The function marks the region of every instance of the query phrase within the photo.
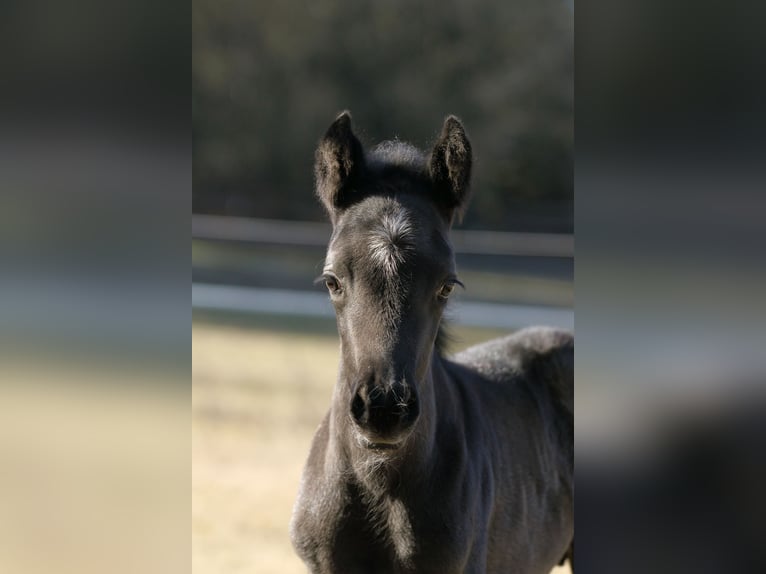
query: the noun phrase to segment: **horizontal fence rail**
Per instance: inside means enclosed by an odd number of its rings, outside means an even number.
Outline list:
[[[255,243],[270,243],[296,246],[324,248],[330,236],[330,226],[324,223],[207,215],[192,215],[192,239],[219,241],[233,241]],[[574,235],[568,234],[532,233],[464,230],[451,231],[451,237],[454,250],[462,254],[570,258],[574,258]]]

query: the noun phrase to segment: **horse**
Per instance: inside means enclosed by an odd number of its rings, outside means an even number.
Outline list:
[[[566,559],[573,561],[573,334],[560,330],[534,326],[468,349],[450,359],[445,356],[441,320],[449,297],[460,283],[448,231],[467,206],[473,151],[461,121],[449,115],[429,155],[404,142],[388,141],[366,151],[353,132],[350,113],[342,112],[320,140],[315,156],[316,193],[331,219],[332,231],[321,277],[335,310],[340,342],[340,366],[330,408],[315,433],[290,523],[290,536],[295,551],[313,574],[438,573],[545,573]]]

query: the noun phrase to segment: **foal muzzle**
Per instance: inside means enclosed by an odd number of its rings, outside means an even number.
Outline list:
[[[369,446],[383,448],[395,446],[403,440],[414,424],[419,414],[419,403],[416,388],[403,381],[397,381],[388,385],[376,384],[370,381],[359,383],[356,387],[350,406],[352,418],[360,429]]]

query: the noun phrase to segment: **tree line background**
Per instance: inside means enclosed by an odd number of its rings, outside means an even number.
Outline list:
[[[366,145],[397,137],[427,150],[439,131],[444,116],[453,112],[464,121],[475,151],[474,199],[464,221],[464,227],[506,230],[572,232],[573,224],[573,20],[571,5],[561,0],[518,0],[511,2],[452,0],[415,2],[396,0],[343,2],[339,0],[194,0],[192,97],[193,129],[193,212],[320,221],[324,215],[312,192],[313,151],[319,138],[340,110],[351,109],[357,133]]]

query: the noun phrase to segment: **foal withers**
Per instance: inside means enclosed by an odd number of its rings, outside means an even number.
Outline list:
[[[335,307],[341,344],[340,370],[331,408],[315,435],[291,525],[293,544],[313,573],[466,572],[547,572],[568,552],[573,540],[572,499],[572,338],[566,333],[542,329],[530,330],[471,349],[456,363],[444,359],[438,350],[439,326],[446,302],[458,281],[448,235],[452,221],[466,205],[472,158],[470,144],[458,119],[447,118],[440,137],[428,158],[406,143],[388,142],[366,153],[352,131],[350,116],[345,112],[336,119],[319,145],[316,158],[317,192],[332,219],[333,229],[322,277]]]

